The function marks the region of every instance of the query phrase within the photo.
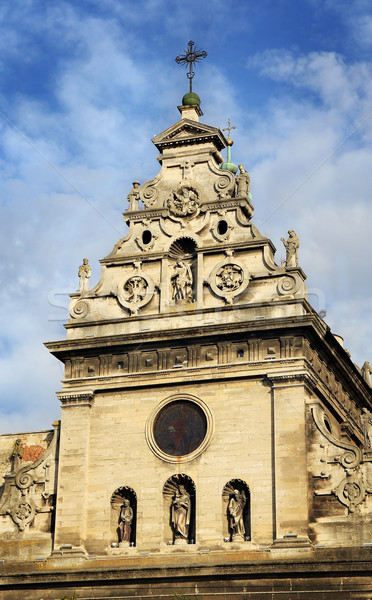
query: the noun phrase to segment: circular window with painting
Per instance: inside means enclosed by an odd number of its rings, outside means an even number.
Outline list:
[[[198,398],[188,395],[169,397],[159,404],[150,417],[146,429],[146,437],[151,450],[160,458],[168,462],[186,462],[193,459],[206,449],[211,437],[212,429],[212,415],[207,405]]]

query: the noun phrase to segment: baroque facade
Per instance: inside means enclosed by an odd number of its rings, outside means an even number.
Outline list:
[[[262,598],[366,598],[372,587],[369,565],[372,557],[372,398],[369,363],[359,369],[326,324],[307,301],[305,275],[298,262],[299,239],[292,229],[285,241],[286,259],[281,266],[275,262],[275,247],[254,225],[249,175],[243,167],[224,162],[220,153],[230,142],[219,129],[200,123],[200,105],[183,103],[180,120],[153,139],[161,167],[158,176],[142,185],[134,181],[124,216],[129,232],[102,261],[101,280],[89,290],[90,265],[85,258],[79,270],[79,292],[72,294],[66,340],[46,344],[49,350],[66,367],[60,393],[62,416],[52,431],[0,436],[0,464],[3,481],[0,490],[0,598],[56,599],[74,593],[83,598],[171,597],[174,592],[211,597]]]

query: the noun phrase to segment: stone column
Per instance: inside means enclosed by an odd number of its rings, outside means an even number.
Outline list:
[[[308,388],[309,376],[303,372],[292,373],[270,372],[267,375],[272,388],[272,449],[273,471],[273,501],[274,545],[309,545],[308,532],[308,478],[305,419],[306,401],[311,390]]]
[[[74,393],[62,392],[57,394],[62,403],[61,434],[58,473],[58,484],[55,532],[54,551],[58,551],[61,546],[68,546],[77,547],[83,550],[86,536],[86,495],[88,487],[88,474],[90,427],[90,413],[93,400],[93,392],[89,390]]]

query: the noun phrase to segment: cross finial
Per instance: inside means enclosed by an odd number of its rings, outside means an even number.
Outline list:
[[[183,51],[186,53],[183,55],[177,56],[175,60],[178,64],[184,64],[188,68],[189,66],[189,72],[186,74],[190,82],[190,93],[192,93],[192,80],[195,75],[193,69],[196,63],[207,56],[207,52],[203,50],[197,50],[196,46],[193,41],[189,41],[187,50]]]
[[[228,127],[223,129],[223,131],[229,130],[228,131],[228,140],[230,140],[231,139],[230,134],[230,133],[232,129],[236,129],[236,126],[231,126],[231,121],[232,120],[228,119]]]

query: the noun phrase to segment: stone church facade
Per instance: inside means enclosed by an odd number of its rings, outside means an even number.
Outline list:
[[[66,368],[59,393],[63,414],[52,430],[0,436],[0,598],[56,599],[75,593],[81,598],[171,597],[175,593],[207,598],[372,598],[372,394],[368,362],[360,369],[307,300],[305,275],[298,263],[299,237],[290,229],[283,265],[275,263],[275,247],[254,225],[249,176],[245,169],[223,161],[221,152],[230,142],[218,128],[200,123],[200,105],[183,103],[180,120],[153,139],[161,168],[156,178],[141,185],[134,181],[124,216],[129,232],[101,262],[101,280],[89,290],[90,266],[85,258],[79,272],[80,292],[72,294],[66,340],[46,344],[49,350]]]

